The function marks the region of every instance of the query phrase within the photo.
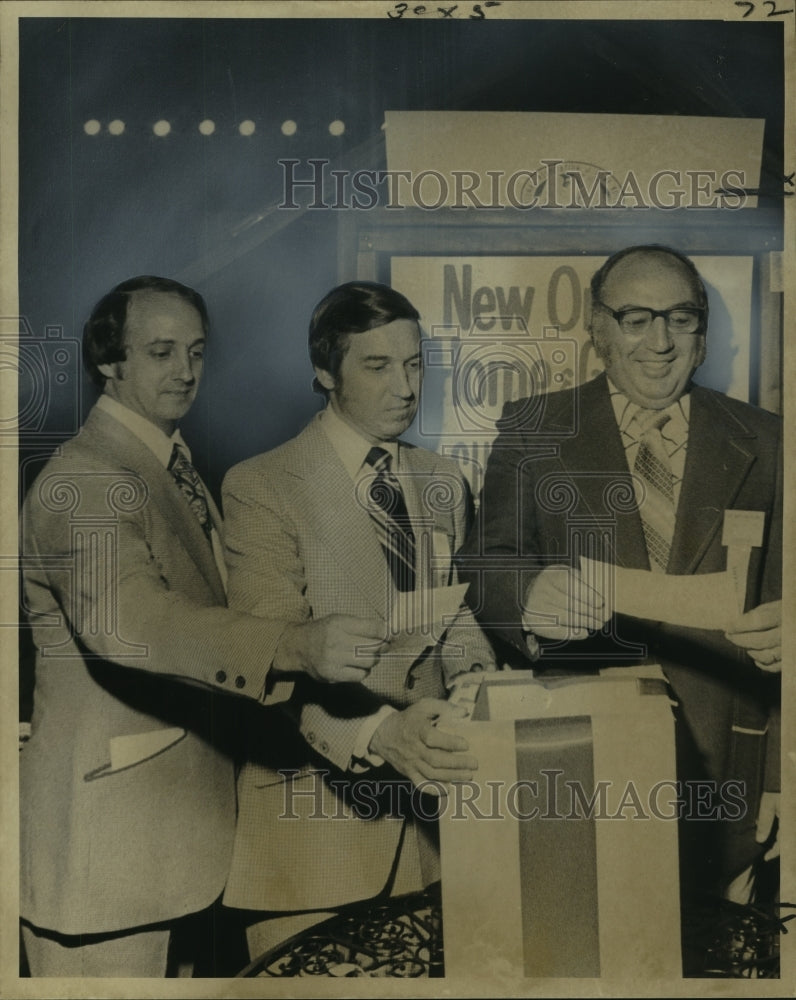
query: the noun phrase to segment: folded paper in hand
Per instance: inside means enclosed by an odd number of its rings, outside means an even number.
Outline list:
[[[762,545],[765,521],[765,512],[753,510],[725,510],[722,541],[727,550],[727,570],[719,573],[687,575],[671,575],[620,567],[581,557],[581,571],[586,583],[603,596],[613,612],[680,626],[727,631],[745,606],[748,569],[751,549]]]
[[[741,582],[736,580],[736,573],[729,571],[717,573],[689,575],[671,575],[642,570],[624,568],[581,557],[581,572],[586,583],[601,594],[615,613],[681,626],[725,631],[738,615],[737,591]]]
[[[462,605],[467,588],[467,584],[445,587],[421,588],[414,591],[397,593],[391,606],[389,644],[381,656],[399,655],[403,658],[416,659],[427,648],[436,644],[454,619]]]

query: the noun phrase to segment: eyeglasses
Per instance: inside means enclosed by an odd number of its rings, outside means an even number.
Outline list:
[[[655,318],[662,317],[669,332],[673,334],[692,334],[698,331],[703,321],[706,310],[701,307],[679,307],[667,310],[655,310],[648,308],[632,308],[621,310],[614,310],[599,300],[596,304],[612,315],[624,333],[628,335],[641,336],[647,333]]]

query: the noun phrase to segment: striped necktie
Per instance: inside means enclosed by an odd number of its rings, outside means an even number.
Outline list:
[[[401,591],[413,591],[415,587],[415,540],[402,489],[398,480],[390,470],[391,454],[384,449],[374,445],[364,460],[377,473],[368,487],[369,513],[376,527],[379,540],[386,557],[396,588]]]
[[[635,420],[641,432],[638,452],[635,460],[634,472],[644,484],[644,496],[639,507],[651,568],[655,572],[666,572],[668,564],[675,523],[675,509],[672,466],[660,429],[672,418],[665,412],[639,410]]]
[[[204,489],[197,471],[191,463],[183,447],[175,442],[168,468],[174,478],[177,485],[188,501],[206,536],[210,541],[213,524]]]

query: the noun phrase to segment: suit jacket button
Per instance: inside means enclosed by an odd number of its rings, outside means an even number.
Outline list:
[[[220,670],[216,672],[215,678],[218,683],[223,683],[227,680],[227,676],[224,670]]]
[[[414,688],[415,684],[415,677],[411,674],[406,681],[406,687],[410,690]]]
[[[309,731],[306,735],[307,743],[313,744],[316,740],[316,735],[313,731]]]
[[[236,688],[241,689],[245,686],[246,682],[243,676],[237,675],[234,682]]]
[[[318,746],[319,746],[319,750],[323,753],[327,753],[329,750],[329,745],[325,741],[321,741]]]

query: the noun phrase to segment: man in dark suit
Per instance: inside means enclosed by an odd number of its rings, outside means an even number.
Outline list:
[[[659,662],[677,702],[678,775],[682,780],[742,781],[746,816],[733,822],[682,824],[683,884],[725,887],[760,854],[760,842],[768,839],[776,809],[779,753],[777,675],[780,665],[781,526],[782,508],[781,421],[771,414],[692,383],[692,375],[705,358],[708,309],[706,292],[692,261],[665,247],[641,246],[615,253],[596,273],[591,284],[590,332],[606,373],[577,388],[548,395],[537,407],[524,400],[506,404],[486,473],[478,525],[462,550],[461,577],[472,582],[468,597],[477,616],[515,665],[577,672],[612,665]],[[747,575],[746,610],[726,632],[669,625],[611,614],[611,601],[588,585],[579,568],[580,554],[628,568],[671,574],[703,574],[726,570],[722,528],[725,510],[759,511],[764,525],[760,546],[753,548]],[[697,830],[709,843],[689,844]]]
[[[398,596],[455,583],[452,557],[464,538],[469,501],[461,473],[451,460],[398,440],[415,417],[423,377],[418,311],[403,296],[385,285],[353,281],[332,290],[317,306],[310,324],[310,353],[318,390],[328,399],[327,406],[295,439],[232,468],[224,481],[230,606],[262,616],[277,649],[275,664],[318,659],[323,653],[312,641],[313,630],[332,620],[349,623],[337,640],[349,649],[367,632],[378,645],[379,658],[363,684],[324,689],[313,683],[298,683],[289,707],[295,721],[273,720],[285,734],[278,742],[255,730],[238,784],[239,815],[232,869],[223,901],[229,906],[261,911],[261,919],[248,930],[253,957],[345,903],[416,890],[440,877],[436,848],[432,806],[415,799],[420,815],[413,817],[407,792],[413,785],[434,792],[447,782],[470,778],[476,765],[463,738],[444,732],[444,724],[458,714],[444,699],[456,674],[493,666],[492,652],[468,609],[463,609],[449,629],[409,656],[383,643]]]
[[[32,976],[165,976],[168,951],[185,925],[180,919],[209,907],[221,893],[229,870],[235,823],[234,763],[219,734],[220,694],[237,694],[265,704],[288,698],[293,684],[273,662],[272,634],[260,619],[226,608],[220,515],[193,467],[177,425],[194,401],[202,372],[208,321],[204,300],[191,289],[167,279],[145,276],[122,283],[99,302],[84,329],[85,366],[103,391],[80,433],[53,456],[26,495],[21,521],[25,597],[37,651],[32,734],[21,754],[21,915],[27,956]],[[312,665],[291,661],[290,672],[311,671],[316,679],[358,681],[367,674],[367,659],[352,666],[330,657]]]

